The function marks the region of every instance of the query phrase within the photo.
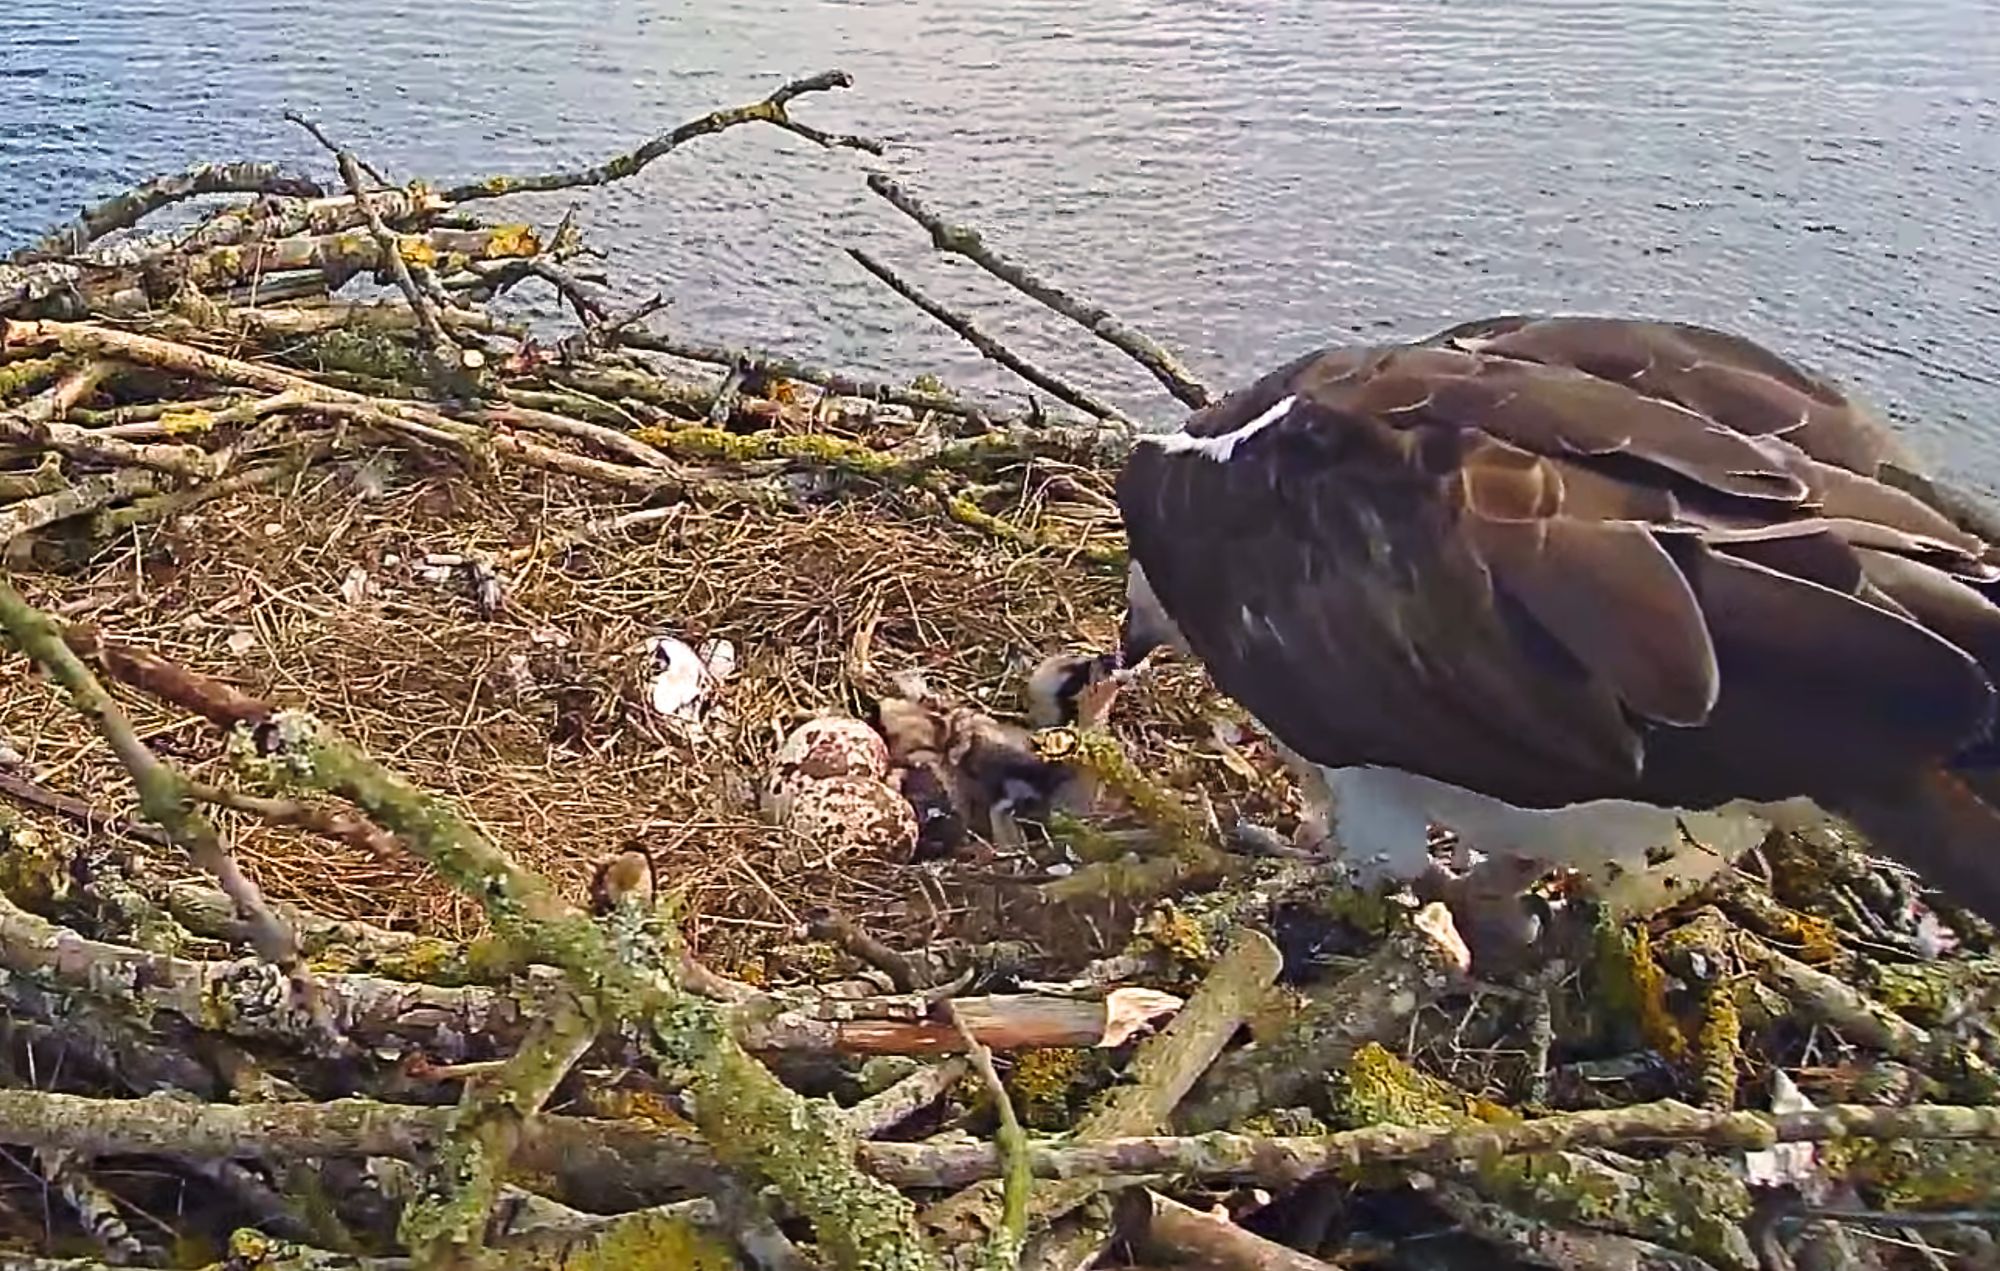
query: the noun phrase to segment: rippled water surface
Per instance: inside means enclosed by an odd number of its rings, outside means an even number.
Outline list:
[[[1627,0],[857,0],[853,3],[488,0],[410,7],[381,0],[4,0],[0,24],[0,245],[138,178],[204,158],[277,157],[323,167],[281,111],[310,112],[396,177],[462,178],[594,160],[714,106],[752,100],[792,75],[840,66],[858,87],[801,103],[800,117],[892,141],[888,163],[922,195],[983,227],[994,242],[1161,335],[1215,385],[1234,385],[1307,346],[1361,332],[1415,334],[1479,313],[1527,308],[1645,312],[1734,326],[1860,384],[1911,425],[1934,458],[2000,490],[2000,7],[1988,0]],[[1113,386],[1134,409],[1168,420],[1172,404],[1079,332],[945,259],[861,185],[862,161],[765,130],[742,129],[697,143],[624,185],[583,195],[583,221],[634,294],[665,287],[679,329],[902,376],[927,369],[1005,389],[1010,382],[863,274],[840,249],[867,244],[1052,364]]]

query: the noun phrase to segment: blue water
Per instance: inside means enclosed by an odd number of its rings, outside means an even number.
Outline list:
[[[1361,332],[1419,333],[1477,313],[1523,308],[1642,312],[1728,325],[1859,384],[1905,421],[1934,461],[2000,491],[2000,7],[1987,0],[1234,0],[859,0],[855,3],[481,0],[412,9],[385,1],[9,0],[0,12],[0,243],[9,245],[138,178],[207,158],[281,158],[326,171],[312,144],[280,117],[287,106],[315,116],[393,176],[446,180],[591,161],[714,106],[752,100],[790,76],[838,65],[855,74],[857,89],[801,102],[801,118],[890,140],[886,160],[826,153],[769,130],[742,129],[697,143],[622,186],[580,194],[583,223],[632,297],[667,290],[667,328],[906,377],[924,369],[1009,392],[1017,386],[864,275],[840,249],[865,244],[1036,355],[1155,419],[1173,418],[1171,402],[1093,341],[928,245],[861,182],[876,161],[1010,251],[1155,332],[1216,386],[1234,385],[1307,346]],[[553,220],[568,203],[524,201],[524,213]]]

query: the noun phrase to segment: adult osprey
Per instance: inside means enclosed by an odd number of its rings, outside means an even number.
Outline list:
[[[1889,463],[1909,467],[1884,428],[1835,386],[1745,339],[1697,326],[1609,318],[1509,316],[1467,323],[1414,343],[1324,349],[1299,358],[1136,446],[1117,484],[1132,560],[1122,657],[1129,668],[1162,643],[1192,654],[1332,795],[1335,838],[1347,854],[1409,878],[1428,867],[1427,825],[1445,824],[1481,853],[1603,871],[1693,838],[1736,851],[1755,844],[1767,826],[1840,815],[1961,905],[2000,919],[2000,750],[1994,729],[2000,638],[2000,552],[1923,501],[1880,480]]]

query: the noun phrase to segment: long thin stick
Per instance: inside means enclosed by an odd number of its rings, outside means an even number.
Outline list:
[[[1211,394],[1171,352],[1094,302],[1074,296],[988,248],[975,228],[947,222],[885,174],[871,174],[867,185],[929,232],[937,249],[960,255],[1130,356],[1158,379],[1176,399],[1193,408],[1205,407],[1212,399]]]
[[[843,70],[831,70],[788,82],[761,101],[744,106],[715,110],[650,140],[633,151],[587,168],[520,176],[498,176],[456,187],[443,195],[445,203],[458,204],[523,192],[542,192],[606,184],[631,177],[689,141],[745,123],[757,122],[771,125],[827,148],[844,147],[879,154],[884,149],[880,142],[857,136],[828,133],[790,118],[788,104],[802,94],[852,87],[852,77]]]
[[[1054,375],[1035,366],[1013,352],[967,317],[938,302],[861,248],[848,248],[848,254],[867,271],[923,311],[959,335],[985,356],[1051,395],[1096,417],[1123,423],[1128,422],[1116,408]]]

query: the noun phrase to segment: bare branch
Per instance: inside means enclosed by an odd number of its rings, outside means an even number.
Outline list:
[[[867,271],[929,315],[962,337],[983,355],[1060,400],[1101,419],[1122,423],[1129,423],[1117,409],[1048,372],[1036,367],[1007,348],[970,319],[933,299],[863,249],[849,247],[848,254]]]
[[[155,212],[185,199],[214,194],[243,193],[314,199],[325,192],[311,179],[284,173],[278,164],[242,162],[225,164],[198,164],[176,174],[161,175],[82,211],[76,220],[48,231],[40,240],[12,254],[17,265],[44,258],[78,254],[104,236],[131,226]]]
[[[454,188],[443,195],[446,203],[459,204],[524,192],[542,192],[607,184],[636,175],[647,166],[696,138],[718,133],[735,126],[754,122],[772,125],[827,148],[854,148],[878,155],[884,149],[880,142],[858,136],[831,134],[792,119],[787,106],[801,94],[852,87],[852,77],[842,70],[832,70],[789,82],[764,99],[750,105],[716,110],[652,139],[635,150],[588,168],[521,176],[498,176]]]
[[[1192,408],[1204,407],[1212,400],[1211,394],[1170,352],[1099,305],[1074,296],[987,248],[976,228],[948,222],[929,209],[893,179],[880,173],[869,175],[868,186],[928,231],[937,249],[960,255],[1130,356],[1153,375],[1178,400]]]

